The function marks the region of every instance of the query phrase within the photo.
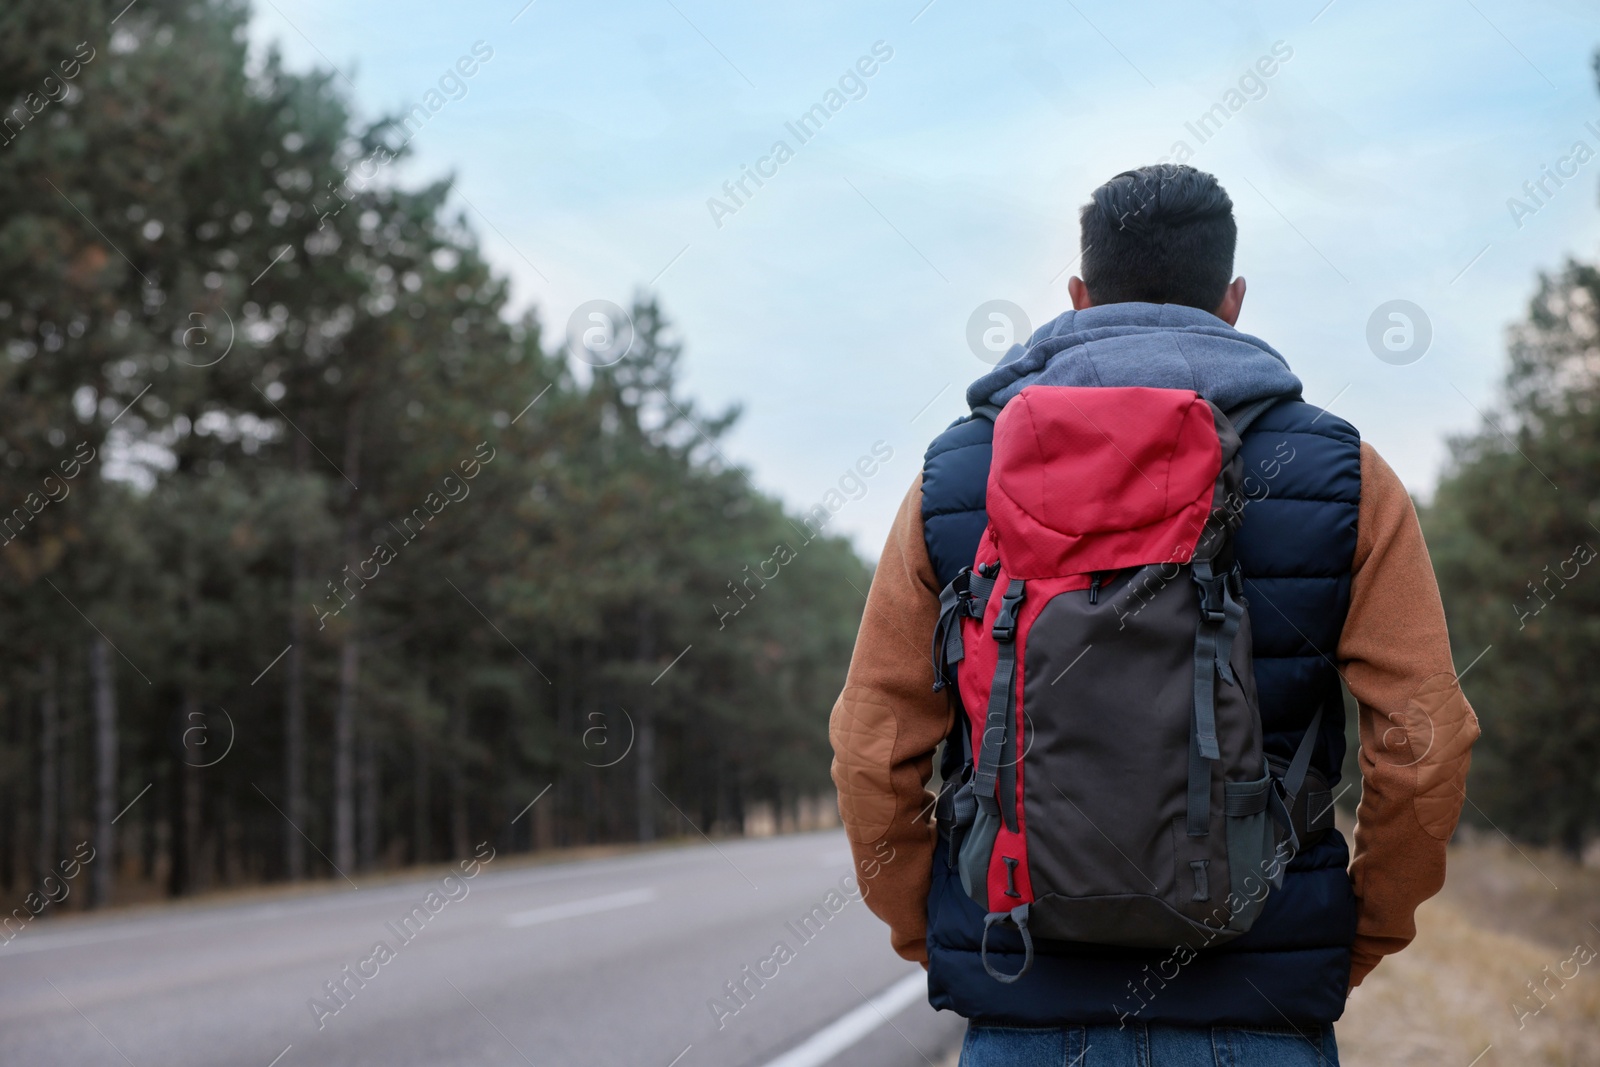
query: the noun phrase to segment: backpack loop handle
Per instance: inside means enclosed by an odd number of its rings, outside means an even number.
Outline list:
[[[1034,945],[1028,926],[1030,905],[1024,902],[1008,912],[992,912],[985,915],[983,936],[980,946],[980,956],[985,970],[990,977],[1004,984],[1014,983],[1030,971],[1034,958]],[[990,931],[995,925],[1009,920],[1016,926],[1022,938],[1024,949],[1024,961],[1020,970],[1010,975],[999,971],[988,961],[987,950]]]

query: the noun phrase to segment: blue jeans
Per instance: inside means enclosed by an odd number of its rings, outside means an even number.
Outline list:
[[[971,1024],[967,1032],[960,1057],[960,1067],[1337,1067],[1338,1058],[1332,1025],[1303,1027],[1185,1027],[1136,1024],[1123,1027],[1109,1025],[1054,1028],[1025,1028]]]

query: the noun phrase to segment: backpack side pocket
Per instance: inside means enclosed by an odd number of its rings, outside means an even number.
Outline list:
[[[973,794],[973,785],[969,781],[957,791],[957,802],[964,796],[972,814],[964,839],[957,846],[957,863],[963,888],[968,895],[988,912],[988,874],[993,849],[1000,824],[1000,814],[986,812],[980,809]]]
[[[1224,783],[1230,915],[1228,929],[1241,933],[1248,931],[1261,911],[1269,891],[1282,883],[1281,865],[1273,863],[1279,834],[1268,810],[1269,792],[1273,786],[1273,777],[1268,773],[1258,780]]]

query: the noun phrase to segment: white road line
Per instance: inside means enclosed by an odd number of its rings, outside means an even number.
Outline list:
[[[870,1001],[852,1010],[795,1048],[768,1063],[764,1067],[820,1067],[882,1025],[888,1019],[918,1000],[927,998],[927,975],[919,970],[893,985]]]
[[[577,900],[516,913],[506,916],[507,925],[517,928],[530,926],[647,903],[656,899],[655,889],[637,889],[608,895]]]
[[[67,934],[43,935],[14,947],[10,940],[0,944],[0,955],[12,956],[34,952],[79,946],[146,936],[153,936],[165,931],[153,930],[121,930],[86,936]]]

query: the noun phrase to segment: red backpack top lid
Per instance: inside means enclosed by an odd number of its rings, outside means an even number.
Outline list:
[[[1213,502],[1213,492],[1222,459],[1213,407],[1191,390],[1037,386],[1028,387],[1006,405],[996,420],[987,510],[993,534],[1002,547],[1009,577],[1027,579],[1111,570],[1153,562],[1189,562]]]

